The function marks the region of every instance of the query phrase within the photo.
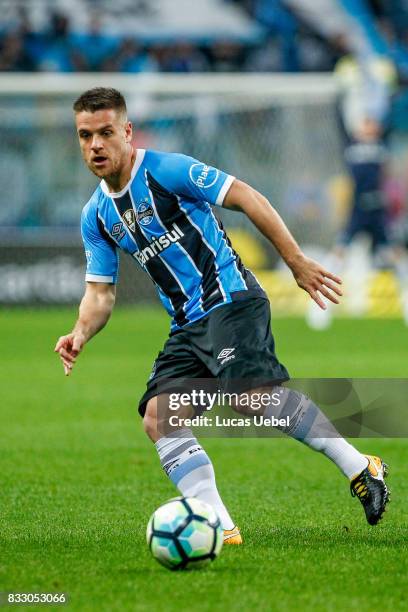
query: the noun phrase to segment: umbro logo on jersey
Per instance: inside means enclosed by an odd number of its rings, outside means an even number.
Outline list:
[[[128,209],[122,215],[123,219],[130,230],[131,232],[135,232],[136,225],[135,222],[135,214],[133,209]]]
[[[123,223],[121,222],[120,222],[113,224],[111,232],[112,236],[113,237],[118,241],[119,241],[125,236],[126,232],[123,228]]]
[[[227,362],[233,359],[235,359],[235,355],[233,354],[235,350],[235,348],[226,348],[222,349],[217,357],[217,359],[221,359],[221,365],[223,365]]]
[[[173,222],[173,230],[165,233],[150,242],[149,245],[142,250],[133,254],[133,255],[142,267],[152,258],[158,255],[173,244],[179,242],[184,236],[184,234],[177,225]]]
[[[146,226],[152,222],[154,218],[154,212],[152,206],[148,200],[144,200],[138,204],[137,209],[137,220],[139,225]]]

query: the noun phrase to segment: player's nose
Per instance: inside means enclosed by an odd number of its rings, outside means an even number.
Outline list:
[[[91,148],[94,152],[98,151],[102,148],[103,144],[100,138],[99,139],[99,135],[94,135],[92,139],[91,146]]]

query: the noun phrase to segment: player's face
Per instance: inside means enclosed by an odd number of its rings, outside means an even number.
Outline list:
[[[94,112],[82,111],[76,114],[75,119],[82,155],[89,169],[100,178],[107,178],[111,176],[119,175],[124,165],[128,162],[132,135],[132,125],[123,114],[111,109],[103,109]]]
[[[370,118],[366,118],[359,127],[358,134],[359,139],[365,142],[371,142],[375,141],[379,139],[381,135],[381,125],[375,120]]]

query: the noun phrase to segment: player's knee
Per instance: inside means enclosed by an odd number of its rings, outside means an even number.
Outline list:
[[[253,415],[253,410],[248,399],[248,394],[242,394],[233,399],[232,399],[230,403],[230,407],[236,412],[241,415]]]
[[[241,403],[239,399],[231,403],[231,408],[236,412],[241,415],[247,415],[251,414],[249,406],[242,403]]]
[[[156,398],[152,398],[147,402],[145,414],[143,418],[143,423],[144,431],[153,442],[156,442],[159,437],[160,437],[157,430],[157,402]]]

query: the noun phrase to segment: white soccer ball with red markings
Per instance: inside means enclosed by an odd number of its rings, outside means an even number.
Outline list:
[[[150,518],[147,528],[146,536],[148,545],[155,559],[167,568],[174,570],[203,566],[214,560],[220,553],[223,543],[223,532],[219,518],[213,508],[208,504],[198,499],[178,497],[170,500],[158,508]]]

